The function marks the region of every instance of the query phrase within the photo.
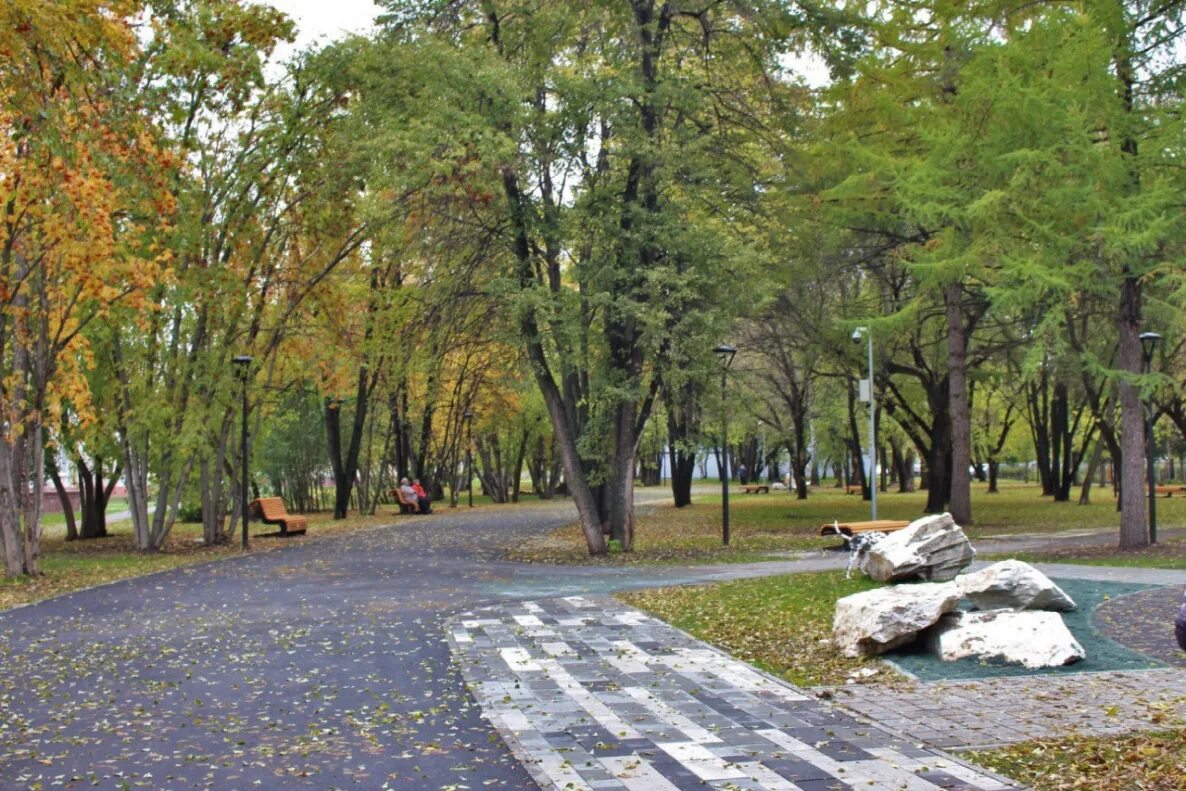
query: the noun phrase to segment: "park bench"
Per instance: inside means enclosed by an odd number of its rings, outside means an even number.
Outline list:
[[[407,498],[401,488],[397,488],[392,489],[392,494],[400,506],[400,514],[415,514],[419,512],[419,502],[415,497]]]
[[[1175,485],[1158,485],[1154,487],[1155,496],[1163,496],[1170,499],[1174,494],[1186,494],[1186,486],[1173,484]],[[1114,498],[1117,494],[1117,490],[1113,489],[1112,494]],[[1148,487],[1144,489],[1146,496],[1148,495]]]
[[[858,484],[851,484],[846,487],[846,494],[859,494],[863,493],[863,487]]]
[[[288,536],[306,533],[308,520],[303,516],[294,516],[287,513],[282,498],[278,497],[256,499],[249,504],[249,512],[266,524],[274,524],[280,527],[279,535]]]
[[[820,536],[839,535],[849,538],[858,533],[873,532],[880,532],[887,533],[902,529],[908,526],[910,522],[906,520],[873,520],[865,521],[840,523],[836,522],[820,525]]]
[[[769,493],[770,489],[769,485],[763,484],[748,484],[741,487],[744,494]]]

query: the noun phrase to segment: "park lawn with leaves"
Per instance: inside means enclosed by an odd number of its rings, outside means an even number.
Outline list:
[[[1186,726],[1170,730],[1094,738],[1073,737],[1059,740],[1043,740],[1021,743],[987,752],[968,753],[965,757],[985,767],[1012,778],[1037,791],[1061,791],[1073,789],[1091,789],[1095,791],[1129,791],[1137,789],[1164,791],[1186,791]]]
[[[736,494],[730,497],[731,546],[721,546],[721,494],[695,491],[692,506],[682,509],[663,504],[641,512],[636,518],[634,551],[590,559],[579,527],[573,524],[523,543],[509,552],[506,558],[523,562],[576,564],[597,563],[713,563],[767,560],[776,553],[818,550],[838,544],[836,538],[820,538],[819,525],[835,521],[858,521],[870,519],[870,504],[859,497],[829,488],[813,488],[807,500],[797,500],[789,490],[755,495]],[[1055,503],[1034,484],[1002,482],[1000,494],[988,494],[984,484],[973,485],[973,512],[975,524],[964,527],[971,540],[993,536],[1028,534],[1053,534],[1070,531],[1118,529],[1118,513],[1107,489],[1096,489],[1092,504]],[[926,492],[900,493],[879,493],[878,516],[883,519],[912,520],[924,515]],[[1159,502],[1159,523],[1167,529],[1186,526],[1186,497]]]
[[[144,553],[136,550],[130,521],[108,524],[108,538],[66,542],[64,523],[51,524],[44,527],[38,577],[0,577],[0,610],[31,603],[86,588],[119,580],[242,554],[238,534],[227,545],[207,547],[200,543],[202,529],[200,524],[179,523],[174,527],[162,552]],[[401,518],[389,507],[381,507],[375,516],[363,516],[353,512],[345,520],[333,520],[330,513],[309,514],[308,534],[281,539],[259,535],[278,529],[255,522],[251,524],[252,539],[249,552],[267,552],[283,547],[364,529],[400,523]],[[420,517],[401,517],[408,521]]]
[[[842,684],[855,671],[870,665],[871,660],[846,658],[830,642],[835,601],[844,596],[879,586],[863,576],[847,580],[840,570],[770,577],[699,586],[666,587],[618,594],[619,599],[651,614],[739,658],[799,686]]]
[[[1032,563],[1066,563],[1084,565],[1142,568],[1186,569],[1186,538],[1161,539],[1158,544],[1139,550],[1119,551],[1113,546],[1073,546],[1053,548],[1039,552],[1029,552],[983,556],[987,560],[996,560],[1012,558]]]

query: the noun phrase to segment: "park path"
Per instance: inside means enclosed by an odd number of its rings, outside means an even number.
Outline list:
[[[393,525],[267,552],[131,579],[0,613],[0,788],[62,787],[139,788],[448,788],[535,788],[533,781],[492,730],[468,694],[443,634],[445,617],[463,608],[518,598],[541,597],[740,576],[736,569],[554,568],[499,562],[500,553],[514,542],[573,521],[572,504],[558,502],[514,508],[444,509],[430,516],[393,517]]]
[[[394,519],[394,525],[230,560],[116,583],[0,614],[0,788],[63,787],[134,788],[535,788],[531,775],[500,739],[469,694],[445,637],[448,616],[458,612],[516,601],[604,595],[625,588],[714,580],[837,567],[844,559],[836,555],[762,564],[682,568],[525,566],[498,561],[502,547],[572,520],[571,505],[558,502],[513,509],[485,508]]]

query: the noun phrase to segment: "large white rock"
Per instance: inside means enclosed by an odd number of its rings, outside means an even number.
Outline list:
[[[890,534],[870,548],[861,563],[861,569],[872,578],[880,582],[920,579],[928,581],[944,581],[952,579],[975,558],[975,551],[963,531],[954,521],[949,513],[917,519],[907,527]]]
[[[1069,631],[1058,613],[1035,611],[986,611],[943,615],[939,623],[927,633],[928,648],[946,662],[965,657],[998,658],[1021,664],[1028,668],[1058,667],[1076,662],[1086,657],[1084,650]]]
[[[851,595],[837,601],[834,619],[833,633],[835,644],[846,656],[855,657],[879,654],[911,641],[922,630],[936,623],[942,615],[954,609],[963,595],[954,583],[925,583],[882,588]]]
[[[1011,559],[996,563],[979,571],[957,576],[955,581],[969,600],[980,610],[1044,610],[1067,611],[1076,609],[1076,604],[1064,591],[1044,574],[1030,564]]]

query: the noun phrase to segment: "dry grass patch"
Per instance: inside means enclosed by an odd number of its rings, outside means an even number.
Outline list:
[[[694,506],[682,509],[662,504],[636,517],[635,551],[592,560],[588,555],[581,530],[575,524],[523,543],[508,554],[508,559],[526,562],[574,564],[750,562],[769,558],[771,554],[820,549],[838,544],[836,539],[818,536],[819,525],[834,521],[858,521],[870,519],[870,503],[830,488],[813,489],[807,501],[796,500],[792,492],[783,491],[762,495],[735,495],[730,498],[732,537],[730,548],[721,546],[721,497],[702,486],[694,495]],[[975,523],[964,527],[972,541],[992,536],[1026,534],[1056,534],[1060,532],[1118,528],[1118,516],[1113,498],[1105,491],[1097,491],[1092,504],[1056,503],[1042,495],[1037,485],[1001,483],[1001,493],[989,495],[979,483],[972,488]],[[909,520],[923,516],[926,492],[879,494],[879,518]],[[1159,501],[1159,521],[1167,530],[1186,526],[1186,497]]]
[[[619,594],[617,598],[798,686],[843,684],[855,671],[872,666],[870,660],[845,658],[831,643],[831,626],[836,599],[878,586],[866,578],[845,579],[842,571],[777,576],[701,586],[660,588]]]
[[[1158,732],[1091,738],[1078,737],[1027,742],[988,752],[969,753],[966,757],[986,767],[1016,780],[1038,791],[1067,791],[1076,790],[1107,791],[1186,791],[1186,727]]]

